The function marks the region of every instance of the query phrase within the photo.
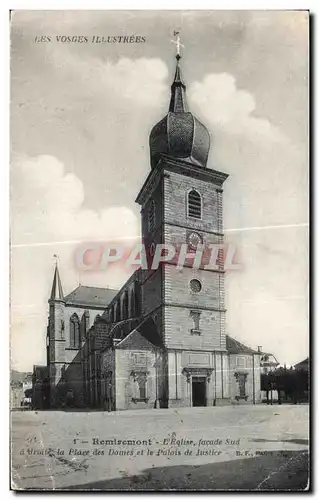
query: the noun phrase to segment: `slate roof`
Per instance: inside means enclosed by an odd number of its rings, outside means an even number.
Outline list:
[[[259,352],[250,348],[233,338],[228,335],[226,335],[226,348],[230,354],[242,354],[240,353],[247,354],[260,354]]]
[[[135,329],[118,344],[116,346],[117,349],[129,349],[148,350],[155,346],[151,343],[146,339],[141,334],[137,329]]]
[[[72,304],[86,306],[98,306],[105,309],[119,291],[114,289],[108,288],[103,288],[87,286],[80,285],[64,298],[66,302]]]
[[[150,316],[139,324],[133,329],[131,330],[129,334],[125,336],[121,343],[116,346],[119,347],[126,347],[128,344],[132,347],[131,341],[133,341],[133,338],[140,335],[142,337],[149,343],[157,347],[163,347],[163,343],[161,337],[158,332],[157,327],[151,316]],[[115,326],[111,332],[113,338],[116,338]],[[122,322],[118,324],[120,326]]]
[[[58,267],[56,264],[55,268],[54,277],[51,292],[50,299],[53,300],[63,300],[63,291],[60,277]]]

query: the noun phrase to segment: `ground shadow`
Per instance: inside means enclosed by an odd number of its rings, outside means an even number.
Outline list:
[[[307,487],[309,473],[308,450],[290,451],[275,451],[267,451],[265,455],[222,462],[213,463],[202,465],[183,465],[167,467],[155,467],[145,470],[139,475],[129,476],[124,470],[122,478],[104,479],[99,481],[62,488],[65,490],[119,490],[124,491],[195,490],[231,490],[288,491],[302,491]]]

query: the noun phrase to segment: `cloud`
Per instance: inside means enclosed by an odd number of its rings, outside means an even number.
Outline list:
[[[84,189],[82,181],[73,174],[64,172],[64,165],[54,157],[44,155],[34,158],[16,158],[12,165],[12,245],[50,243],[65,241],[98,239],[136,236],[139,232],[139,226],[135,214],[127,207],[117,207],[107,206],[99,211],[83,209]]]
[[[234,76],[226,73],[205,75],[202,81],[196,81],[190,86],[189,95],[191,106],[212,134],[212,143],[209,162],[209,166],[227,172],[230,176],[225,185],[225,228],[304,223],[308,220],[308,204],[307,193],[308,175],[306,146],[294,143],[277,127],[268,120],[255,115],[256,104],[254,96],[245,90],[238,89]]]
[[[28,370],[33,363],[42,362],[45,349],[45,336],[47,317],[47,305],[53,274],[53,254],[58,252],[64,291],[68,293],[77,286],[79,278],[83,284],[95,284],[99,286],[120,286],[127,276],[124,272],[113,272],[84,275],[80,275],[74,264],[74,252],[81,242],[114,239],[124,236],[130,238],[139,234],[139,222],[132,210],[126,207],[107,206],[99,211],[83,209],[84,189],[82,182],[73,174],[65,173],[63,164],[54,157],[44,155],[35,158],[19,157],[13,161],[11,180],[12,184],[11,225],[12,248],[11,257],[11,326],[12,360],[15,367]]]
[[[23,59],[15,58],[12,67],[13,80],[12,97],[13,101],[12,112],[12,146],[14,151],[34,157],[44,154],[58,158],[64,163],[67,172],[75,172],[85,185],[85,204],[94,208],[102,206],[106,197],[109,205],[125,205],[129,197],[130,204],[149,168],[148,134],[154,123],[161,118],[161,109],[168,100],[166,81],[168,73],[167,66],[158,58],[120,58],[115,62],[109,57],[103,59],[81,50],[80,54],[65,45],[55,43],[45,48],[45,58],[39,61],[36,53]],[[127,173],[133,171],[134,175],[128,180]]]
[[[190,87],[189,95],[191,99],[199,109],[205,120],[216,128],[228,133],[243,136],[249,136],[255,141],[265,140],[275,142],[284,141],[287,139],[281,131],[267,120],[262,118],[255,117],[253,114],[256,108],[256,103],[252,94],[245,90],[238,89],[236,86],[236,81],[233,75],[226,73],[219,74],[209,74],[205,76],[201,82],[196,81]]]

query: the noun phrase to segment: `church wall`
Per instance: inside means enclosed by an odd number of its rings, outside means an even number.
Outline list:
[[[226,353],[222,353],[222,361],[221,359],[222,364],[222,368],[223,386],[223,398],[230,398],[230,380],[229,361],[229,357],[228,352]]]
[[[185,267],[178,271],[174,265],[165,265],[164,270],[165,281],[164,290],[164,298],[165,302],[170,302],[198,307],[206,307],[219,308],[219,273],[211,272],[199,269],[195,270],[191,268]],[[192,278],[199,279],[202,285],[202,290],[198,293],[193,293],[190,288],[189,283]]]
[[[187,395],[185,393],[185,389],[182,372],[182,353],[179,351],[168,352],[167,358],[168,376],[168,388],[169,402],[169,406],[180,406],[181,401],[184,401]],[[185,405],[188,406],[188,404]]]
[[[222,399],[223,395],[223,389],[222,368],[222,363],[221,359],[222,359],[221,353],[214,353],[214,367],[215,371],[214,376],[215,374],[215,395],[216,399]]]
[[[64,362],[56,362],[50,364],[49,368],[50,386],[50,406],[55,407],[60,407],[64,405],[65,397],[65,383],[62,376],[64,367],[65,366]]]
[[[144,283],[142,287],[142,311],[143,315],[147,315],[152,311],[160,306],[161,302],[162,290],[162,269],[160,268],[151,274]]]
[[[165,345],[170,348],[181,349],[208,350],[223,349],[221,343],[220,320],[220,313],[215,311],[207,310],[201,310],[200,321],[200,334],[190,332],[194,327],[194,321],[191,314],[192,308],[168,306],[164,306],[165,328]]]
[[[155,362],[156,358],[154,350],[137,350],[115,349],[116,377],[116,410],[132,409],[154,408],[156,396],[156,371]],[[140,374],[145,373],[147,381],[146,386],[146,396],[147,400],[143,401],[140,400],[140,392],[138,382]]]
[[[83,376],[82,365],[78,354],[73,363],[69,364],[65,366],[65,377],[67,388],[67,390],[72,390],[73,396],[73,405],[77,407],[82,407],[84,402],[83,393]]]
[[[111,323],[115,323],[124,319],[128,319],[140,314],[135,305],[136,297],[136,289],[139,285],[140,275],[140,270],[137,270],[131,275],[109,304],[108,304],[106,312],[109,316]],[[128,299],[128,307],[126,313],[124,310],[124,298],[127,291]],[[134,297],[132,301],[132,296]]]
[[[64,302],[60,301],[50,301],[50,306],[49,311],[50,309],[49,320],[49,336],[51,340],[60,340],[58,341],[64,340],[65,336],[64,337],[65,332],[63,328],[63,324],[65,313],[65,306]]]
[[[181,407],[192,406],[192,376],[200,376],[206,378],[206,405],[210,406],[229,403],[229,390],[228,385],[229,381],[228,360],[228,353],[224,352],[194,351],[185,350],[181,351],[168,351],[168,363],[167,367],[168,375],[168,407]]]
[[[81,348],[70,348],[70,319],[74,313],[78,315],[79,320],[81,321],[84,313],[88,310],[89,314],[88,329],[92,326],[97,315],[101,315],[104,311],[102,309],[98,310],[94,309],[74,307],[67,306],[65,310],[65,358],[68,387],[73,390],[77,406],[83,406],[87,401],[87,394],[84,398],[84,384],[83,380],[84,374],[84,362],[82,354],[82,350],[84,350],[84,343],[82,340]],[[85,332],[82,332],[82,339],[84,338]]]
[[[51,391],[50,392],[50,405],[56,405],[60,399],[60,391],[55,391],[55,386],[61,382],[61,375],[65,360],[65,345],[63,323],[64,325],[65,305],[63,301],[50,301],[49,312],[50,310],[49,319],[49,326],[48,330],[49,336],[49,375]]]
[[[197,376],[206,377],[206,406],[230,404],[229,375],[229,357],[227,352],[192,351],[188,350],[178,351],[173,350],[168,352],[168,364],[167,368],[168,374],[168,407],[183,407],[192,406],[192,376]]]
[[[116,378],[115,349],[112,347],[101,353],[100,360],[101,358],[101,406],[104,407],[106,406],[106,397],[109,397],[110,393],[113,400],[114,407],[116,408],[116,403],[118,394],[117,393]],[[108,382],[112,384],[112,389],[108,392],[107,386]]]
[[[61,340],[57,341],[52,341],[51,339],[50,344],[50,359],[51,363],[59,363],[64,364],[65,362],[65,341]],[[57,383],[59,380],[58,376],[58,372],[56,372],[54,376],[54,378],[52,378],[52,383]]]
[[[164,231],[164,240],[165,244],[171,244],[176,248],[176,253],[175,258],[177,263],[179,254],[177,250],[179,250],[181,245],[187,243],[187,236],[191,231],[193,221],[188,221],[186,218],[184,221],[184,227],[168,224],[165,224]],[[216,234],[206,232],[201,230],[200,233],[203,240],[203,244],[208,251],[208,245],[217,245],[220,241],[220,236]],[[201,259],[201,265],[206,265],[209,263],[210,253],[209,251],[207,255],[203,252]],[[186,262],[193,263],[193,258],[188,259],[185,258]],[[191,255],[195,256],[195,250]],[[191,226],[189,227],[185,227],[186,226]]]
[[[65,347],[70,349],[70,319],[74,314],[78,314],[77,315],[81,323],[81,321],[84,313],[87,311],[89,312],[89,323],[88,330],[92,326],[97,315],[102,315],[105,309],[91,309],[88,307],[84,308],[82,307],[66,306],[65,309],[64,319],[65,323],[65,337],[66,343]],[[71,362],[73,358],[70,351],[67,356],[67,362]]]
[[[51,389],[51,406],[60,407],[67,404],[67,391],[72,390],[73,396],[71,404],[78,407],[84,405],[83,391],[84,387],[83,382],[83,365],[81,357],[81,350],[70,348],[70,318],[75,312],[78,316],[80,322],[85,311],[89,311],[89,323],[88,328],[92,325],[97,314],[103,314],[103,309],[98,310],[94,309],[69,306],[63,302],[57,301],[52,301],[50,305],[49,330],[50,342],[49,352],[50,364],[49,369]]]
[[[163,189],[161,180],[159,176],[157,176],[154,182],[156,183],[151,187],[150,191],[151,195],[150,197],[143,206],[141,210],[141,226],[143,239],[145,244],[150,241],[159,230],[161,226],[162,222],[162,205]],[[155,204],[155,225],[153,233],[149,233],[148,224],[148,212],[151,200],[154,200]]]

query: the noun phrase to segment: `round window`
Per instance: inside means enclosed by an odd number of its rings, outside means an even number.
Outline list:
[[[199,293],[201,291],[202,287],[201,283],[200,281],[196,279],[192,279],[190,282],[190,287],[191,291],[195,293]]]

